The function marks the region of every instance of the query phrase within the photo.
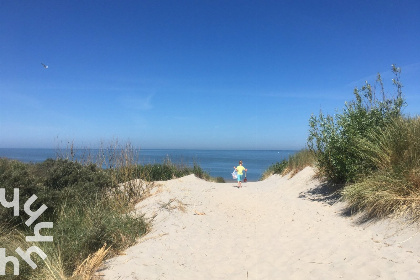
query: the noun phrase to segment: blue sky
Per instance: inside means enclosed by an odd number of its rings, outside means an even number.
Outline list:
[[[54,148],[60,143],[74,141],[75,145],[94,147],[109,141],[130,142],[138,148],[260,149],[300,149],[306,145],[309,117],[320,112],[332,114],[343,108],[344,102],[353,99],[353,88],[363,86],[365,80],[374,83],[377,73],[382,73],[388,93],[394,92],[391,82],[391,63],[402,68],[403,92],[407,102],[405,114],[420,115],[420,1],[336,1],[219,1],[215,0],[185,1],[29,1],[2,0],[0,4],[0,147]],[[50,66],[46,70],[41,63]]]

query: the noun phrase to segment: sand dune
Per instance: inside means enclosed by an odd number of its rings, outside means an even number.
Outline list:
[[[398,223],[388,221],[372,224],[357,224],[354,217],[342,216],[342,203],[331,204],[311,190],[321,185],[317,180],[312,179],[314,172],[312,168],[307,168],[292,178],[275,175],[262,182],[249,182],[241,189],[236,188],[234,183],[217,184],[200,180],[192,175],[161,183],[161,187],[155,189],[156,193],[137,205],[137,210],[150,218],[154,217],[152,232],[141,239],[138,244],[128,249],[125,254],[107,261],[102,271],[103,279],[411,279],[420,279],[420,235],[415,227],[402,229]]]

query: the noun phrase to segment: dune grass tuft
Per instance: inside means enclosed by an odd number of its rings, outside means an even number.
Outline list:
[[[92,254],[87,257],[77,268],[73,273],[72,275],[72,279],[89,280],[94,276],[97,270],[100,266],[102,262],[106,257],[108,253],[111,248],[104,244],[99,250]]]
[[[369,136],[358,143],[358,148],[368,162],[375,167],[376,171],[372,172],[369,176],[361,178],[358,182],[347,186],[342,191],[343,197],[354,211],[364,211],[367,216],[382,218],[392,216],[400,216],[402,215],[415,221],[420,221],[420,118],[404,118],[400,117],[395,119],[392,123],[384,127],[376,129],[370,132]]]
[[[314,166],[315,162],[315,156],[313,152],[307,149],[304,149],[292,155],[288,158],[286,167],[285,168],[282,173],[283,175],[288,174],[292,175],[293,176],[303,169],[308,166]]]
[[[316,160],[313,152],[307,149],[303,149],[292,155],[290,155],[288,159],[274,164],[269,167],[263,174],[260,180],[264,180],[270,176],[274,174],[278,174],[283,175],[289,174],[293,176],[297,173],[303,169],[308,166],[314,166]]]

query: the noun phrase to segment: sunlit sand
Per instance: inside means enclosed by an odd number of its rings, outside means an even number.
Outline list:
[[[306,168],[292,178],[275,175],[261,182],[247,182],[239,190],[234,183],[219,184],[203,181],[192,175],[165,182],[160,182],[161,186],[154,189],[155,194],[138,204],[136,208],[139,213],[145,213],[147,218],[153,218],[151,232],[140,239],[138,244],[130,248],[122,255],[106,261],[105,268],[98,272],[105,279],[420,279],[420,236],[414,228],[401,229],[398,222],[384,221],[372,224],[356,224],[356,217],[344,216],[342,212],[344,205],[338,202],[332,203],[310,190],[320,186],[319,181],[313,179],[314,172],[312,168]]]

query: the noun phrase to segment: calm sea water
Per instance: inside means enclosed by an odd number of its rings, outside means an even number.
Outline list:
[[[222,177],[228,182],[233,182],[231,175],[233,171],[233,166],[237,166],[239,160],[243,160],[243,164],[248,170],[247,175],[248,181],[257,181],[268,167],[273,164],[287,158],[296,152],[292,150],[176,150],[154,149],[143,149],[138,152],[139,164],[158,163],[162,163],[167,157],[174,163],[192,166],[196,163],[204,170],[208,172],[214,177]],[[39,163],[49,158],[57,158],[57,149],[10,149],[0,148],[0,156],[25,162]],[[85,156],[86,150],[76,150],[76,158]],[[91,150],[89,153],[94,154],[99,150]]]

